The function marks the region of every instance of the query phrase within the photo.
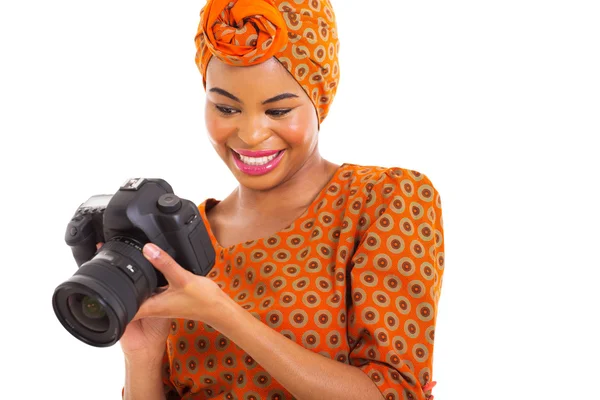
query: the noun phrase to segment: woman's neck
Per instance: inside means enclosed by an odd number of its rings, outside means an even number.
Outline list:
[[[256,190],[239,185],[228,198],[228,203],[240,214],[247,216],[256,213],[257,215],[279,211],[305,210],[327,183],[339,166],[322,158],[316,151],[290,179],[269,190]]]

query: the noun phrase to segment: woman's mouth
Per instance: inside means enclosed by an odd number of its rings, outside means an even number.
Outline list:
[[[285,149],[281,150],[263,150],[259,151],[237,150],[232,150],[232,154],[235,164],[241,171],[249,175],[262,175],[267,173],[274,169],[280,162],[285,152]]]

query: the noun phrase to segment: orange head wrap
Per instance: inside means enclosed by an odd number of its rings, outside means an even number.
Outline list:
[[[208,0],[200,12],[200,22],[195,40],[197,50],[195,59],[203,79],[203,86],[206,91],[206,70],[210,59],[213,55],[227,64],[238,66],[247,66],[257,64],[274,57],[281,63],[301,86],[313,103],[317,114],[319,126],[326,116],[337,89],[340,74],[338,62],[339,43],[334,13],[329,0]]]

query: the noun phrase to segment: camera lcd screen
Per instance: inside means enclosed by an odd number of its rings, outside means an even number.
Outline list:
[[[106,207],[112,197],[112,195],[97,195],[90,197],[85,203],[80,206],[82,207],[97,207],[102,206]]]

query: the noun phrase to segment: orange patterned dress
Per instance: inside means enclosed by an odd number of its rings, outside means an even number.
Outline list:
[[[232,298],[261,321],[300,345],[329,358],[358,367],[371,378],[386,399],[430,399],[435,324],[444,266],[444,249],[441,198],[430,180],[424,174],[408,169],[342,164],[306,211],[289,226],[271,236],[223,248],[216,240],[205,213],[219,201],[210,198],[198,206],[216,251],[216,264],[208,275]],[[209,325],[185,319],[173,319],[162,370],[165,390],[176,399],[294,399],[292,395],[237,345]]]

